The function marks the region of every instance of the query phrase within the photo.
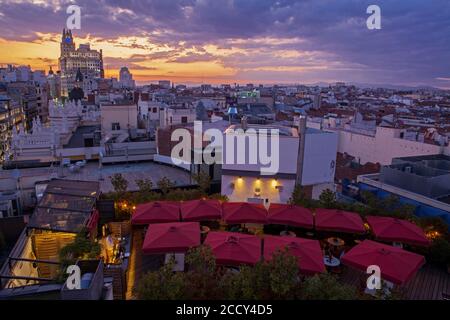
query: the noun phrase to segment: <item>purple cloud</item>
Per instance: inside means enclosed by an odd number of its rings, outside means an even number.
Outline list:
[[[168,46],[171,50],[164,52],[150,52],[140,58],[146,60],[159,58],[174,62],[185,63],[218,59],[225,65],[246,68],[273,66],[276,60],[271,53],[282,50],[317,53],[314,57],[303,56],[279,59],[280,65],[297,67],[323,64],[329,66],[328,70],[304,72],[300,74],[285,72],[288,79],[301,80],[311,78],[336,79],[374,83],[388,83],[442,85],[443,81],[438,79],[450,74],[450,42],[450,3],[445,0],[424,1],[420,0],[400,1],[380,0],[375,2],[381,7],[382,29],[373,31],[365,27],[367,5],[373,4],[373,0],[342,0],[338,1],[312,0],[297,1],[291,0],[169,0],[140,1],[136,0],[105,0],[95,1],[81,0],[76,3],[82,7],[82,30],[76,34],[83,36],[89,34],[96,37],[113,41],[120,36],[138,36],[148,38],[150,43]],[[60,1],[58,6],[33,4],[24,2],[17,3],[4,0],[0,9],[0,38],[17,40],[37,38],[36,32],[47,33],[59,32],[64,27],[66,16],[65,9],[71,1]],[[221,48],[235,48],[258,54],[247,55],[240,53],[218,58],[206,52],[199,53],[205,44],[213,44]],[[279,72],[248,71],[239,76],[267,80],[282,76]],[[250,41],[265,37],[280,39],[293,39],[292,43],[270,44]],[[177,53],[188,48],[195,48],[197,53],[184,56]],[[131,48],[147,49],[139,44],[130,44]],[[244,40],[237,43],[230,42],[230,38]]]

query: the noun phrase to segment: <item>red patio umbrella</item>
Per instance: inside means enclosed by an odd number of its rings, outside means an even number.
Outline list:
[[[143,252],[146,254],[159,254],[177,252],[185,252],[190,248],[200,245],[200,226],[198,222],[177,222],[171,223],[153,224],[149,225],[143,244]]]
[[[89,231],[91,231],[95,228],[96,228],[100,219],[100,215],[98,210],[96,209],[95,209],[92,214],[87,223],[86,226]]]
[[[316,210],[315,221],[315,226],[317,230],[334,231],[340,232],[357,233],[365,233],[364,223],[359,214],[351,212],[343,211],[335,209],[328,209],[320,208]]]
[[[260,261],[261,255],[261,240],[257,236],[237,233],[229,232],[210,232],[207,236],[204,244],[210,246],[216,259],[217,264],[223,265],[236,266],[244,264],[249,265],[253,265]]]
[[[273,224],[289,225],[298,227],[309,228],[313,228],[313,216],[311,210],[298,206],[286,204],[271,203],[268,213],[268,223]]]
[[[263,224],[267,223],[267,211],[263,205],[259,204],[250,203],[242,202],[224,202],[223,205],[223,218],[225,222],[230,224],[253,223]]]
[[[222,208],[221,203],[217,200],[209,200],[201,199],[199,200],[194,200],[188,201],[181,203],[181,213],[183,221],[194,221],[213,220],[217,220],[221,219],[222,215]]]
[[[299,258],[298,261],[299,269],[301,273],[310,275],[325,272],[326,270],[324,264],[322,252],[319,241],[315,240],[299,238],[272,236],[266,236],[264,239],[264,257],[266,260],[270,260],[275,252],[279,249],[287,248],[289,253]]]
[[[373,265],[379,266],[381,273],[381,278],[400,285],[410,280],[425,262],[425,260],[423,256],[403,250],[403,249],[369,240],[365,240],[353,248],[342,257],[342,262],[347,265],[366,272],[368,266]]]
[[[156,201],[138,205],[131,219],[132,224],[138,225],[155,223],[159,223],[176,222],[180,220],[180,216],[179,209],[180,207],[178,202],[166,201]]]
[[[430,241],[426,237],[422,229],[416,225],[406,220],[403,220],[390,217],[368,216],[366,219],[372,230],[375,236],[378,240],[387,241],[398,242],[421,246],[430,246]]]

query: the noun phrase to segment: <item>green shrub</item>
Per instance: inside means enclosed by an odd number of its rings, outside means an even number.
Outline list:
[[[157,182],[157,186],[161,191],[163,195],[166,195],[169,191],[171,188],[175,187],[175,183],[173,182],[168,178],[164,176],[159,180]]]
[[[337,278],[333,275],[326,273],[322,274],[307,278],[303,283],[301,290],[301,295],[303,299],[310,300],[353,300],[358,298],[358,293],[355,287],[343,284],[337,281]]]
[[[78,233],[72,243],[68,244],[62,248],[59,253],[60,262],[65,266],[68,265],[73,264],[79,259],[97,259],[100,254],[101,248],[99,243],[93,242],[87,238],[84,231]]]
[[[134,292],[137,296],[138,299],[145,300],[181,300],[186,299],[186,282],[184,273],[177,273],[172,271],[174,261],[163,266],[160,270],[146,273],[140,280]]]
[[[116,173],[111,176],[110,180],[116,193],[121,194],[126,192],[128,187],[128,182],[120,173]]]
[[[222,202],[228,202],[229,200],[229,198],[225,195],[223,195],[219,193],[214,193],[216,194],[213,194],[208,197],[209,199],[213,199],[218,200]]]
[[[434,240],[433,240],[431,245],[430,247],[425,249],[425,253],[427,260],[427,261],[436,263],[441,264],[448,265],[450,262],[450,242],[447,240],[442,238],[438,238]]]

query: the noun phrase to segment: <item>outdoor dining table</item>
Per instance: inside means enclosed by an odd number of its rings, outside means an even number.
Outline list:
[[[393,247],[402,248],[403,248],[403,244],[400,242],[393,242],[392,245]]]
[[[200,231],[202,243],[204,241],[207,235],[210,231],[210,228],[207,226],[201,226],[201,231]]]
[[[210,228],[207,226],[201,226],[201,234],[204,235],[208,234],[210,232]]]
[[[337,267],[341,264],[339,259],[335,257],[329,256],[324,256],[324,258],[323,258],[325,266],[330,267]]]

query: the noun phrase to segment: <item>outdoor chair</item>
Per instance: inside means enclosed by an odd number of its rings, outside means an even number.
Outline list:
[[[228,266],[228,271],[233,274],[238,274],[240,273],[240,269],[237,267],[230,266],[229,268]]]
[[[337,275],[341,275],[343,273],[342,264],[336,267],[331,268],[330,272]]]
[[[394,242],[393,241],[392,246],[399,248],[403,248],[403,244],[399,242]]]
[[[169,263],[173,258],[174,262],[174,265],[172,271],[176,272],[180,272],[184,271],[185,267],[185,254],[181,253],[169,253],[165,255],[165,264]]]

